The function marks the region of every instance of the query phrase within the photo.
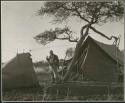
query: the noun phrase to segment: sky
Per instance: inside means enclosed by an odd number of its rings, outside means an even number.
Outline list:
[[[33,62],[36,62],[41,60],[45,60],[46,56],[49,55],[49,51],[52,49],[54,52],[54,53],[58,55],[60,59],[64,58],[66,50],[71,47],[75,47],[76,43],[71,43],[67,41],[64,41],[56,40],[45,46],[42,45],[37,43],[33,38],[34,36],[52,28],[53,29],[56,27],[63,27],[66,25],[68,25],[73,31],[75,35],[76,36],[80,34],[80,30],[81,28],[85,23],[76,18],[71,18],[68,22],[61,24],[55,25],[51,23],[49,22],[51,22],[53,18],[51,17],[41,17],[36,15],[37,10],[39,10],[43,4],[43,1],[2,1],[1,4],[1,42],[2,46],[1,50],[2,56],[2,62],[6,62],[13,58],[17,53],[29,52],[29,50],[33,50],[29,53],[31,53]],[[119,34],[121,35],[121,39],[119,47],[121,51],[122,50],[124,49],[124,21],[121,22],[115,22],[113,23],[109,22],[105,24],[100,26],[101,25],[96,26],[96,30],[97,29],[106,34],[110,35],[114,35],[118,36]],[[91,31],[90,32],[90,36],[99,41],[107,44],[111,44],[113,41],[106,40],[106,39],[98,35]]]

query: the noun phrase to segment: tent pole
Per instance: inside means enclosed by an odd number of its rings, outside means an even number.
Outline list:
[[[88,46],[85,51],[86,51],[85,58],[84,58],[80,68],[82,68],[82,66],[84,66],[88,53],[89,45]],[[84,75],[84,69],[83,71],[84,68],[81,70],[83,73]]]
[[[62,67],[62,74],[61,76],[62,78],[64,73],[63,72],[65,60],[67,56],[67,53],[64,59],[64,61]]]

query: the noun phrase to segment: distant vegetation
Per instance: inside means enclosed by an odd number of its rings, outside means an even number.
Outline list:
[[[42,67],[49,66],[48,62],[43,60],[41,61],[39,61],[32,64],[36,67]],[[60,61],[59,64],[61,67],[63,65],[64,61],[63,59],[58,60]]]
[[[46,66],[49,66],[49,64],[45,61],[39,61],[32,64],[36,67]]]

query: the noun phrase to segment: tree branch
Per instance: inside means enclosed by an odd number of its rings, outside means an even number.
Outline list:
[[[55,39],[63,40],[67,40],[71,42],[76,42],[77,44],[78,40],[79,39],[76,39],[72,40],[72,39],[68,37],[60,38],[56,37]]]
[[[90,26],[91,29],[95,32],[108,39],[109,40],[111,40],[113,37],[115,40],[119,39],[115,36],[113,36],[109,37],[104,34],[101,32],[95,29],[94,27]]]
[[[86,33],[84,34],[88,34],[89,29],[91,25],[95,23],[94,21],[93,23],[94,19],[94,15],[91,19],[91,23],[90,21],[89,24],[84,25],[81,29],[81,33],[80,31],[81,35],[82,36],[83,36],[83,32],[86,27]]]
[[[74,9],[80,18],[89,23],[91,23],[89,21],[82,16],[78,10],[79,9]]]
[[[81,28],[80,35],[81,33],[81,38],[83,36],[83,32],[84,30],[88,25],[89,24],[85,25]]]
[[[78,16],[85,21],[89,23],[90,23],[89,20],[85,19],[80,13],[78,10],[78,9],[74,3],[71,4],[73,5],[75,9],[73,10],[77,13],[77,17]]]
[[[78,16],[85,21],[89,23],[89,21],[82,16],[76,7],[74,6],[76,8],[72,8],[72,9],[65,7],[67,6],[61,5],[62,8],[69,11],[73,12],[74,10],[77,14],[77,16]]]

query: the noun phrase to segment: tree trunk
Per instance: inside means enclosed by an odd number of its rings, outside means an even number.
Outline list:
[[[63,79],[63,81],[67,81],[71,74],[73,68],[75,64],[78,60],[79,56],[79,52],[81,47],[82,46],[85,39],[88,35],[89,30],[92,24],[92,19],[90,23],[85,25],[81,28],[81,33],[80,31],[81,36],[79,41],[76,46],[74,55],[72,60],[68,67],[68,70]],[[83,36],[83,32],[85,28],[86,29],[85,33]]]
[[[88,36],[88,32],[86,32],[84,35],[80,34],[82,35],[76,46],[73,58],[68,67],[68,70],[63,79],[63,81],[67,81],[71,74],[72,70],[72,69],[74,66],[74,65],[78,60],[79,54],[78,56],[80,49],[81,45],[82,47],[83,41],[84,41],[86,36]],[[88,29],[86,30],[88,31]],[[84,25],[84,27],[85,27],[85,26]],[[83,28],[82,29],[83,31]],[[82,32],[81,31],[81,33],[82,33]]]

